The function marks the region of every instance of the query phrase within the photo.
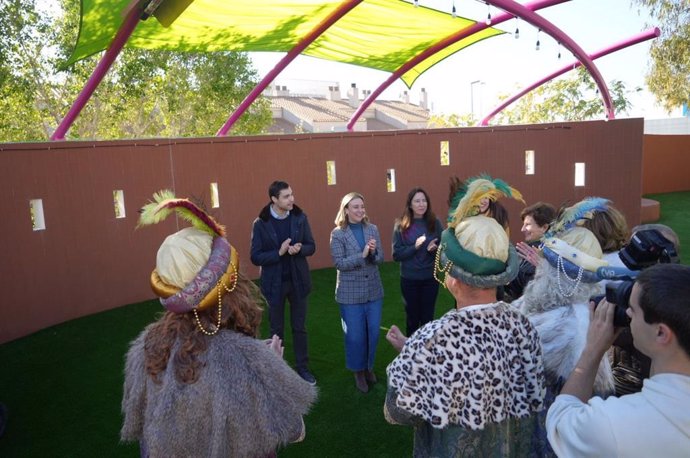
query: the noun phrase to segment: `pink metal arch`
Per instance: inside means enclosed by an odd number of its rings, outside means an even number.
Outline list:
[[[478,22],[447,37],[428,48],[402,65],[394,72],[361,103],[348,122],[347,127],[349,131],[353,130],[355,124],[364,112],[390,85],[407,72],[429,57],[451,45],[465,38],[481,31],[489,27],[485,22]],[[541,9],[569,1],[571,0],[538,0],[533,2],[525,4],[524,7],[532,11]],[[492,25],[496,25],[513,18],[514,14],[502,13],[492,19]]]
[[[224,124],[217,132],[215,136],[225,136],[233,125],[249,107],[264,89],[274,80],[277,75],[305,49],[331,26],[355,7],[363,1],[361,0],[347,0],[342,3],[283,57],[280,61],[245,98]]]
[[[580,61],[575,61],[563,67],[557,71],[552,73],[536,82],[507,99],[484,117],[480,123],[481,126],[487,126],[489,122],[492,118],[521,97],[538,87],[555,78],[582,65]],[[657,28],[653,28],[589,55],[594,60],[633,45],[658,37],[661,31]]]
[[[50,138],[53,141],[61,141],[65,139],[65,135],[84,107],[112,65],[136,27],[139,23],[142,11],[140,8],[131,6],[130,10],[113,40],[101,59],[84,87],[68,112],[58,126]]]
[[[613,104],[608,88],[598,69],[593,62],[580,46],[566,34],[549,21],[545,19],[516,2],[512,0],[485,0],[490,4],[506,11],[541,29],[561,43],[564,47],[574,54],[577,59],[582,63],[591,75],[597,86],[604,103],[606,116],[607,119],[615,119],[615,114]]]

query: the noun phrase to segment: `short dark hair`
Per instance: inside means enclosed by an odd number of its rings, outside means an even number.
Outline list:
[[[636,280],[641,289],[639,303],[641,309],[643,313],[644,321],[650,324],[659,323],[664,323],[673,331],[686,354],[690,357],[690,266],[675,264],[657,264],[642,271]]]
[[[538,202],[524,208],[520,214],[521,219],[523,222],[526,216],[531,216],[536,223],[540,226],[549,225],[556,219],[556,208],[550,204],[542,202]]]
[[[268,189],[269,198],[276,197],[277,199],[280,195],[280,192],[285,189],[289,188],[290,186],[287,182],[281,181],[275,181],[270,184],[270,185]]]

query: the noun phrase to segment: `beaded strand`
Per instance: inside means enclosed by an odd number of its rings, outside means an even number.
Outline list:
[[[583,275],[583,268],[579,266],[578,274],[575,279],[571,279],[567,274],[563,262],[562,258],[559,254],[557,264],[557,283],[559,290],[564,297],[572,297],[580,283]],[[564,291],[561,282],[561,273],[567,278],[574,283],[571,290],[568,292]]]
[[[440,255],[441,251],[445,247],[443,245],[437,248],[435,258],[434,269],[433,273],[435,280],[445,288],[447,288],[445,282],[445,278],[450,271],[453,265],[449,259],[444,267],[441,267]],[[441,272],[445,274],[443,279],[439,279],[437,272]]]
[[[197,308],[193,309],[194,314],[197,325],[201,332],[209,336],[217,334],[220,329],[222,318],[222,301],[223,289],[229,293],[234,291],[237,285],[238,279],[237,272],[233,265],[232,270],[232,285],[229,289],[222,281],[222,279],[218,281],[217,285],[218,307],[217,322],[214,329],[210,331],[205,330],[198,316]]]

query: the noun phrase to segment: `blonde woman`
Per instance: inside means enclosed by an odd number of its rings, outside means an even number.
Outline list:
[[[354,373],[357,389],[365,393],[369,390],[368,383],[376,383],[376,378],[373,371],[375,355],[379,337],[382,308],[383,290],[378,268],[384,257],[380,236],[377,227],[369,222],[365,209],[364,197],[355,191],[343,196],[335,221],[335,226],[330,237],[330,250],[337,273],[335,296],[340,308],[341,319],[345,340],[346,367]]]

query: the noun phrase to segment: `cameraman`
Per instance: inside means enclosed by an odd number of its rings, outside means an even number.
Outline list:
[[[627,313],[631,320],[631,329],[635,347],[651,358],[651,377],[645,381],[641,392],[616,398],[591,398],[594,378],[600,361],[619,331],[613,328],[614,305],[603,300],[598,307],[590,303],[591,319],[585,349],[560,394],[548,412],[546,423],[549,442],[559,456],[620,456],[629,457],[640,456],[687,457],[690,450],[690,267],[676,264],[659,264],[642,271],[633,287]]]
[[[615,395],[620,396],[639,392],[642,388],[643,380],[650,377],[650,359],[634,347],[630,327],[624,327],[614,342],[611,354],[612,371],[615,385]],[[655,244],[652,250],[651,245],[647,247],[647,251],[639,251],[633,250],[633,255],[628,254],[627,259],[637,262],[637,257],[650,255],[649,250],[653,251],[660,259],[656,259],[655,262],[664,262],[675,263],[679,262],[680,243],[677,234],[668,226],[661,224],[642,224],[632,229],[633,237],[638,233],[656,232],[657,236],[656,242],[662,245]],[[643,269],[645,266],[635,265],[632,268]],[[628,253],[628,246],[620,251]],[[635,246],[634,237],[629,244]],[[619,257],[619,265],[624,263]],[[652,262],[648,258],[646,262]]]

